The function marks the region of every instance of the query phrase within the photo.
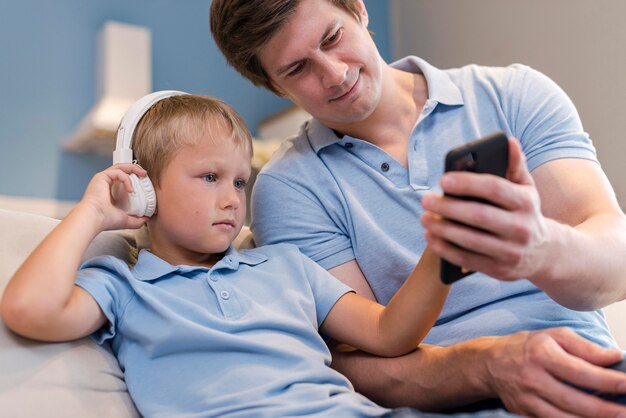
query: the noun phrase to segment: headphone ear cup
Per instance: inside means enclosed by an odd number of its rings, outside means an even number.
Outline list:
[[[129,200],[129,208],[127,211],[128,214],[136,216],[147,216],[149,217],[153,215],[156,209],[156,195],[152,184],[148,176],[140,178],[134,174],[129,175],[132,184],[133,192],[128,194]]]
[[[141,187],[144,193],[145,201],[145,211],[144,216],[151,217],[155,213],[156,209],[156,194],[152,183],[150,179],[146,176],[139,179],[140,183],[141,183]]]

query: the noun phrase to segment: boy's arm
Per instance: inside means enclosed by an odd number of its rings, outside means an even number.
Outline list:
[[[449,286],[443,284],[439,279],[439,258],[427,247],[412,273],[386,307],[354,293],[348,293],[338,300],[328,314],[320,329],[324,333],[337,340],[354,346],[371,353],[388,357],[398,356],[414,350],[432,327],[440,312],[448,292]]]
[[[62,341],[75,339],[88,335],[106,323],[106,318],[93,298],[85,291],[74,284],[76,273],[85,250],[98,233],[104,230],[126,228],[137,228],[145,223],[147,219],[131,217],[113,205],[110,193],[111,186],[116,182],[123,183],[127,191],[131,189],[128,173],[134,172],[139,175],[145,175],[145,171],[132,163],[115,166],[97,174],[90,183],[82,200],[68,215],[40,244],[18,269],[6,287],[0,306],[0,312],[6,325],[17,333],[30,338],[48,341]]]

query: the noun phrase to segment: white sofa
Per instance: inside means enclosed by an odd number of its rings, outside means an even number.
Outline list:
[[[82,418],[97,417],[132,417],[139,416],[127,391],[122,373],[113,354],[86,338],[68,343],[39,343],[16,336],[0,322],[0,416],[16,418],[25,417],[78,417]],[[8,280],[24,259],[59,221],[48,217],[0,209],[0,294],[2,294]],[[137,248],[145,245],[145,236],[135,231],[107,232],[100,234],[90,247],[85,258],[101,254],[111,254],[130,261],[136,256]],[[622,318],[626,318],[623,306],[608,308],[611,326],[624,332]],[[249,232],[244,231],[236,243],[239,247],[251,245]],[[621,346],[626,349],[626,341],[620,341]]]
[[[127,391],[122,372],[113,354],[87,338],[67,343],[40,343],[20,337],[13,333],[0,321],[0,417],[22,418],[45,417],[78,417],[82,418],[97,417],[108,418],[139,417],[138,413]],[[59,221],[50,217],[22,212],[0,209],[0,296],[9,279],[25,258]],[[111,254],[130,262],[135,259],[139,249],[148,245],[146,230],[102,232],[91,245],[83,258],[87,259],[102,254]],[[252,238],[248,228],[244,227],[234,244],[240,247],[253,246]]]
[[[25,417],[135,417],[139,416],[127,391],[123,375],[113,354],[86,338],[69,343],[38,343],[15,335],[0,322],[0,416],[18,418]],[[59,221],[48,217],[0,209],[0,295],[4,290],[7,282],[24,259]],[[86,257],[107,253],[129,260],[136,254],[136,244],[132,233],[119,233],[107,232],[98,236],[90,248]]]

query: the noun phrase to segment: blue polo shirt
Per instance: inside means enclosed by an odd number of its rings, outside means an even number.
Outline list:
[[[100,343],[109,340],[123,370],[129,391],[140,413],[150,417],[248,417],[314,416],[325,417],[359,417],[380,416],[388,411],[355,392],[347,379],[329,367],[331,356],[324,341],[316,331],[335,302],[350,289],[302,254],[292,245],[283,244],[239,252],[232,249],[212,268],[171,265],[144,249],[139,255],[138,263],[132,268],[114,257],[101,257],[85,262],[78,274],[77,283],[94,297],[109,321],[109,326],[95,333],[94,338]]]
[[[451,148],[500,130],[519,139],[531,170],[548,161],[563,158],[580,158],[597,161],[594,147],[583,129],[575,108],[565,93],[546,76],[524,65],[494,68],[474,65],[443,71],[416,57],[408,57],[392,65],[402,70],[425,75],[428,87],[428,98],[408,141],[408,169],[381,149],[365,141],[348,136],[340,137],[315,119],[305,123],[297,136],[286,141],[257,177],[252,196],[252,229],[256,242],[262,245],[283,242],[294,243],[304,253],[327,269],[356,259],[378,301],[386,305],[413,269],[426,246],[420,218],[423,213],[421,197],[436,187],[442,173],[445,154]],[[485,335],[505,335],[518,331],[568,325],[590,340],[606,346],[615,346],[601,311],[579,312],[561,307],[527,280],[504,282],[476,273],[454,284],[437,323],[425,339],[427,343],[446,345]]]

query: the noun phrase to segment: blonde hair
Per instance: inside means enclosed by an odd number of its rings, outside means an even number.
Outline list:
[[[230,132],[230,138],[212,137],[215,141],[228,139],[247,150],[252,157],[252,139],[249,129],[241,117],[231,106],[220,100],[212,97],[200,95],[182,95],[165,98],[153,105],[143,116],[136,127],[132,143],[133,154],[138,163],[147,170],[149,178],[157,188],[160,184],[161,176],[175,152],[183,147],[196,144],[205,134]]]

